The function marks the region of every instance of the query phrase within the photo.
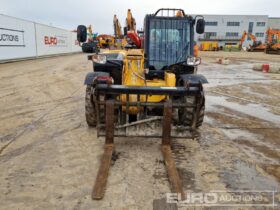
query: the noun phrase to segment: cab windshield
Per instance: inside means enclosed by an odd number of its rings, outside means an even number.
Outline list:
[[[190,55],[190,24],[188,20],[182,19],[184,20],[160,19],[155,19],[150,22],[149,48],[149,65],[154,67],[156,69],[161,69],[166,66],[182,61],[186,59],[187,55]]]

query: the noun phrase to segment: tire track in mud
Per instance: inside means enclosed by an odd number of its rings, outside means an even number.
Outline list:
[[[80,209],[84,206],[90,205],[90,207],[84,209],[98,209],[99,206],[92,207],[91,192],[96,171],[94,166],[98,165],[96,155],[100,154],[102,144],[99,146],[95,138],[96,134],[96,130],[87,127],[84,117],[84,113],[83,100],[77,97],[78,102],[76,103],[71,102],[67,103],[63,106],[59,106],[55,111],[51,113],[44,119],[43,123],[46,123],[59,126],[62,130],[67,129],[67,131],[55,136],[53,140],[58,153],[54,155],[58,158],[58,161],[60,166],[55,177],[59,177],[60,183],[60,188],[57,199],[53,200],[53,204],[58,206],[58,209]]]
[[[70,137],[64,137],[60,138],[60,143],[58,144],[58,148],[61,167],[60,170],[60,175],[62,179],[62,184],[63,188],[61,194],[61,203],[65,209],[79,209],[79,207],[85,199],[90,200],[91,190],[92,184],[94,179],[93,178],[89,180],[89,178],[93,173],[91,169],[93,168],[90,162],[90,149],[87,149],[91,146],[87,143],[86,145],[80,141],[78,135],[72,135],[73,131]],[[83,129],[79,129],[76,131],[83,131]]]
[[[232,147],[231,142],[223,140],[223,137],[217,134],[215,128],[211,128],[205,123],[199,130],[200,135],[198,138],[190,139],[174,139],[172,142],[172,149],[174,157],[178,171],[183,183],[184,191],[199,192],[208,192],[212,190],[219,190],[228,191],[226,187],[226,183],[220,178],[220,173],[227,169],[227,165],[230,169],[231,159],[238,150],[238,149]]]
[[[171,146],[172,152],[177,168],[178,172],[183,184],[183,187],[184,191],[189,190],[194,190],[195,188],[195,184],[194,180],[195,176],[194,173],[189,170],[191,165],[190,166],[191,158],[191,153],[192,153],[189,147],[185,144],[187,142],[183,142],[181,141],[183,140],[175,139],[172,142]],[[194,139],[184,139],[183,141],[189,141],[194,141]]]
[[[29,175],[27,176],[23,176],[22,172],[13,169],[21,167],[17,165],[9,169],[12,174],[8,173],[1,173],[1,176],[5,176],[7,192],[9,192],[8,189],[12,188],[14,195],[7,194],[8,204],[5,201],[4,204],[15,206],[14,208],[3,205],[3,208],[8,209],[15,209],[23,201],[28,202],[22,206],[27,209],[73,209],[68,206],[73,197],[67,201],[63,201],[63,195],[64,189],[71,189],[74,195],[81,190],[76,188],[71,188],[69,184],[64,180],[74,180],[74,177],[81,174],[85,171],[81,168],[78,174],[72,164],[72,166],[67,165],[65,161],[61,161],[65,155],[73,154],[76,150],[80,151],[80,156],[84,158],[85,151],[79,150],[79,145],[85,145],[79,141],[80,135],[83,131],[84,124],[81,120],[82,108],[81,103],[73,103],[73,100],[69,101],[66,105],[59,107],[53,112],[52,112],[41,121],[42,125],[39,129],[43,130],[47,129],[49,133],[44,133],[43,137],[19,149],[15,149],[8,153],[1,156],[0,162],[4,163],[5,167],[8,167],[11,162],[15,163],[19,161],[23,164],[23,172],[27,171]],[[68,153],[60,153],[60,149],[65,147],[64,146],[63,142],[68,142],[70,139],[72,151],[68,150]],[[68,170],[74,173],[67,177],[64,168],[66,164]],[[21,186],[15,186],[14,182],[24,183]],[[83,159],[79,159],[80,164],[84,166]],[[33,191],[38,191],[38,194],[32,195]],[[77,140],[78,138],[78,143],[73,145],[73,142]],[[17,158],[20,154],[24,154],[24,156]],[[36,159],[32,161],[32,157],[37,157]],[[75,98],[75,100],[80,100],[80,98]],[[79,108],[76,110],[77,104]],[[12,157],[14,160],[10,161]]]
[[[23,146],[17,149],[13,150],[6,154],[0,156],[0,162],[4,163],[16,157],[33,149],[34,147],[41,146],[44,144],[48,143],[53,140],[56,136],[62,135],[64,133],[68,132],[72,130],[78,129],[81,125],[76,125],[78,126],[73,127],[69,129],[69,128],[55,132],[53,134],[45,136],[44,137],[39,139],[36,141],[29,144]],[[32,131],[31,129],[30,131]]]
[[[64,101],[62,102],[57,104],[53,107],[48,110],[39,117],[27,125],[25,127],[23,130],[13,135],[11,140],[6,144],[0,148],[0,156],[4,151],[8,146],[9,146],[21,136],[35,127],[36,127],[36,124],[38,124],[48,115],[60,106],[64,105],[66,102]],[[66,97],[69,98],[70,98],[74,96],[81,88],[80,86],[79,88],[78,88],[72,92],[70,97]]]

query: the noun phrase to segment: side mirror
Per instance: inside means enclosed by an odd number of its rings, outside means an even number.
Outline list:
[[[83,25],[79,25],[77,28],[77,40],[80,42],[86,42],[87,38],[87,27]]]
[[[198,19],[196,23],[196,32],[199,34],[203,34],[205,29],[205,20],[203,19]]]

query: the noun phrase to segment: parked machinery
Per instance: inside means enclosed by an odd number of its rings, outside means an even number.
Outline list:
[[[266,48],[266,44],[264,44],[260,41],[257,41],[256,37],[251,33],[248,34],[248,35],[253,42],[253,44],[249,46],[248,50],[246,51],[253,52],[264,52]]]
[[[133,47],[138,49],[143,48],[143,42],[144,38],[138,35],[136,28],[136,23],[135,18],[134,18],[130,9],[128,9],[126,20],[126,27],[124,29],[124,33],[126,36],[129,44],[134,45]]]
[[[116,38],[123,38],[122,30],[121,29],[121,25],[117,17],[117,15],[114,15],[113,21],[114,29],[114,34]]]
[[[114,15],[113,24],[114,28],[114,32],[115,40],[114,46],[119,49],[120,48],[124,48],[127,44],[127,42],[123,34],[121,29],[121,25],[116,15]]]
[[[193,137],[196,133],[196,129],[201,126],[204,118],[205,98],[202,84],[208,82],[204,76],[196,74],[200,58],[193,56],[194,38],[194,28],[196,24],[196,32],[200,34],[204,32],[205,23],[202,16],[193,17],[185,14],[182,9],[160,9],[152,15],[146,15],[144,22],[145,27],[144,32],[144,49],[110,50],[97,55],[88,56],[94,65],[94,72],[89,72],[85,79],[86,89],[85,107],[86,113],[86,119],[89,126],[96,126],[98,136],[105,136],[106,142],[100,166],[92,194],[93,199],[103,199],[114,146],[114,136],[129,136],[162,137],[162,151],[171,185],[172,191],[184,195],[181,182],[171,152],[171,137]],[[182,16],[175,15],[176,10],[181,12]],[[84,38],[84,35],[78,35],[78,38]],[[163,15],[164,11],[169,15]]]
[[[239,49],[241,50],[244,42],[247,36],[248,35],[246,31],[244,31],[240,40],[239,45]]]
[[[267,43],[265,51],[265,53],[270,54],[280,54],[280,30],[275,30],[271,28],[270,27],[267,31]]]
[[[126,23],[127,31],[136,31],[136,23],[135,18],[134,18],[130,9],[129,8],[127,12]]]
[[[228,42],[224,44],[223,49],[224,51],[231,52],[236,52],[240,51],[240,45],[236,43],[228,43]]]
[[[217,41],[204,41],[202,42],[201,43],[201,48],[200,46],[201,51],[218,51],[219,49],[219,45]]]
[[[89,27],[83,29],[87,34],[87,38],[88,36],[87,42],[82,43],[81,48],[82,46],[82,51],[85,53],[98,53],[100,50],[98,41],[96,39],[97,34],[95,33],[93,33],[93,29],[92,25],[87,26]],[[77,31],[78,34],[82,34],[81,33],[79,30],[83,30],[82,29],[78,27]]]
[[[115,40],[114,36],[113,36],[106,34],[102,34],[100,35],[99,35],[95,38],[98,40],[100,48],[104,48],[103,49],[112,47],[113,45],[114,47],[115,41]]]

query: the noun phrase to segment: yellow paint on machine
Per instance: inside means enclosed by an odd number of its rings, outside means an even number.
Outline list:
[[[123,64],[122,84],[128,86],[140,86],[163,87],[175,87],[176,83],[176,78],[175,74],[165,71],[164,80],[158,79],[149,80],[145,80],[144,65],[144,59],[143,50],[136,49],[134,50],[130,50],[126,51],[126,54],[124,59]],[[140,95],[139,98],[140,102],[159,102],[165,100],[167,96],[161,95],[150,95],[148,96],[144,95]],[[126,94],[121,94],[121,100],[125,106],[122,106],[122,111],[126,111],[125,101],[133,102],[137,102],[137,95],[133,94],[129,95],[128,100]],[[131,114],[136,114],[139,112],[143,111],[143,107],[130,106],[128,112]]]

